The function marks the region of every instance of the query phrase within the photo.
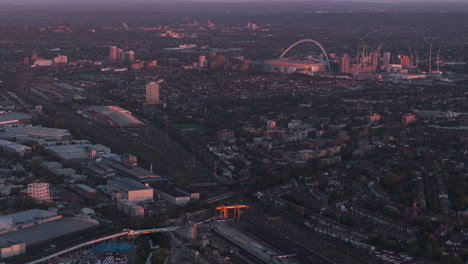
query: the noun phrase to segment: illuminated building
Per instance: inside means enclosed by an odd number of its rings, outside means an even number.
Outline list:
[[[342,73],[349,73],[350,71],[350,57],[346,54],[344,54],[339,60],[339,71]]]
[[[379,57],[377,52],[373,52],[371,55],[371,64],[373,68],[377,69],[379,61]]]
[[[401,55],[400,58],[400,63],[402,66],[406,66],[411,65],[411,60],[409,56],[405,55]]]
[[[146,101],[149,102],[159,102],[160,98],[159,97],[159,84],[158,84],[154,82],[150,82],[149,84],[146,84]]]
[[[378,114],[375,113],[366,117],[367,121],[373,123],[373,122],[377,122],[381,120],[381,116]]]
[[[207,63],[206,56],[199,56],[199,58],[198,67],[203,68],[207,67]]]
[[[54,64],[60,64],[67,63],[68,59],[67,56],[61,55],[60,54],[56,57],[54,57],[53,62],[54,60]]]
[[[383,66],[388,66],[390,64],[391,54],[390,52],[384,52],[383,55]]]
[[[324,72],[326,68],[325,64],[317,60],[300,60],[278,59],[273,60],[268,60],[264,62],[264,66],[265,70],[272,72],[291,73],[298,73],[311,74],[319,72]]]
[[[415,121],[416,121],[416,116],[413,114],[406,114],[402,117],[401,122],[406,125]]]
[[[36,200],[41,201],[46,201],[50,200],[49,185],[48,183],[31,183],[33,184],[28,184],[28,196]]]
[[[109,49],[109,61],[111,62],[115,62],[117,59],[117,47],[115,46],[110,46]]]

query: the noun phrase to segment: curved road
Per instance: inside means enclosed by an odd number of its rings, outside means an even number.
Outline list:
[[[39,264],[53,258],[58,257],[69,252],[76,250],[80,248],[88,246],[105,241],[123,236],[133,236],[145,234],[165,232],[170,232],[174,231],[181,226],[172,226],[174,227],[161,228],[151,229],[137,230],[133,230],[125,229],[121,232],[107,236],[96,239],[79,244],[57,252],[52,254],[30,262],[25,263],[28,264]]]

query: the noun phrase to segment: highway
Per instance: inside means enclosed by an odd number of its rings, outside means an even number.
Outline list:
[[[62,250],[52,254],[30,262],[25,263],[28,264],[39,264],[51,259],[76,250],[85,247],[117,238],[124,236],[136,236],[144,234],[156,233],[165,232],[170,232],[174,231],[181,226],[172,226],[174,227],[158,228],[153,229],[135,230],[125,229],[121,232],[99,238],[76,245]]]

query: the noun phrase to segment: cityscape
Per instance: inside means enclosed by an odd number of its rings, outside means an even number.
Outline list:
[[[289,1],[285,0],[245,1],[181,1],[120,0],[116,1],[0,0],[0,264],[262,264],[423,264],[468,264],[468,1]]]

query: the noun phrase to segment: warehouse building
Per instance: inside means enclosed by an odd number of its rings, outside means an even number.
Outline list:
[[[8,232],[14,231],[16,230],[29,228],[33,226],[61,219],[63,217],[55,212],[45,210],[35,209],[24,211],[7,215],[0,216],[0,220],[5,223],[9,223],[8,225],[4,225],[0,230],[0,234],[4,234]]]
[[[153,200],[153,189],[147,186],[135,181],[131,179],[121,179],[117,180],[111,180],[107,182],[107,189],[109,193],[113,198],[118,199],[125,199],[131,202],[137,202],[147,200]]]
[[[5,127],[16,126],[14,125],[25,124],[30,123],[32,117],[28,114],[20,112],[5,112],[1,111],[0,114],[0,128]]]
[[[16,241],[8,239],[4,239],[0,238],[0,259],[4,259],[20,255],[25,253],[26,251],[26,245],[24,242]]]
[[[65,217],[59,220],[38,225],[25,229],[14,231],[0,236],[0,240],[4,239],[25,242],[27,250],[43,248],[47,246],[55,241],[64,239],[68,237],[72,238],[76,238],[78,234],[81,234],[97,228],[99,224],[97,221],[75,217]]]
[[[0,134],[0,138],[5,139],[12,139],[16,138],[18,142],[37,141],[44,140],[42,141],[53,140],[59,140],[70,139],[71,137],[69,130],[65,129],[52,128],[36,126],[26,126],[24,127],[15,127],[7,128],[2,132]]]
[[[155,187],[155,192],[157,193],[158,197],[159,198],[167,201],[175,205],[184,206],[190,202],[191,198],[190,194],[183,192],[178,190],[172,186],[162,184]]]

